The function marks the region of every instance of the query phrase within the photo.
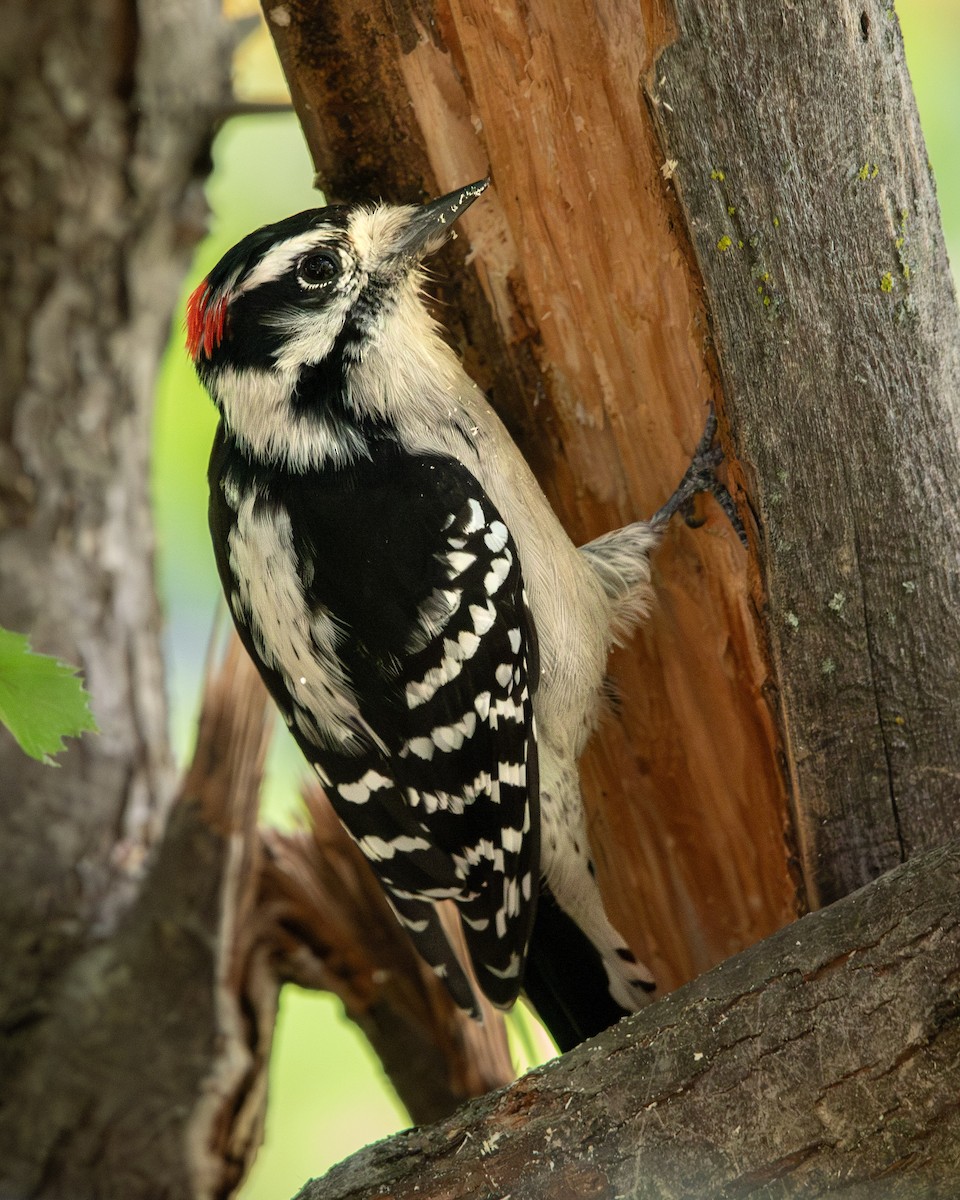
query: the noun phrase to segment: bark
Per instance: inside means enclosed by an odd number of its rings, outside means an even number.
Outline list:
[[[232,1194],[262,1138],[266,1072],[279,985],[249,944],[256,899],[258,847],[255,824],[268,728],[263,694],[242,684],[254,669],[235,648],[208,684],[195,759],[176,798],[148,872],[139,882],[136,897],[107,936],[96,939],[72,960],[45,998],[49,1009],[18,1038],[24,1061],[5,1091],[17,1102],[3,1127],[0,1194],[13,1197],[212,1197]]]
[[[133,3],[10,5],[0,36],[0,135],[4,173],[2,237],[4,367],[0,389],[2,544],[0,622],[31,634],[35,648],[81,664],[93,696],[103,736],[76,743],[56,774],[25,759],[6,735],[0,735],[0,770],[6,799],[0,819],[4,861],[0,936],[12,966],[0,980],[3,1025],[31,1020],[44,984],[81,945],[76,933],[113,921],[129,894],[122,884],[148,845],[173,784],[166,741],[157,602],[152,579],[152,533],[147,502],[148,430],[153,372],[167,336],[171,309],[204,213],[194,163],[209,139],[211,98],[189,87],[183,111],[165,109],[159,97],[166,84],[198,77],[223,84],[210,55],[210,11],[197,15],[197,35],[182,54],[183,79],[162,62],[162,39],[177,36],[148,18],[142,28]],[[132,116],[132,98],[142,105],[138,118]]]
[[[960,533],[960,326],[935,193],[892,5],[880,2],[815,4],[783,9],[734,0],[710,6],[679,0],[679,35],[648,78],[648,93],[703,276],[736,458],[757,525],[766,631],[774,660],[805,884],[812,903],[829,902],[907,857],[960,834],[960,737],[960,577],[955,550]]]
[[[174,788],[166,731],[148,490],[148,446],[154,377],[183,275],[206,218],[201,186],[216,118],[228,100],[229,47],[215,5],[98,3],[7,6],[0,41],[0,146],[2,153],[3,370],[0,403],[0,623],[31,633],[34,647],[80,664],[102,733],[73,743],[56,770],[28,761],[5,733],[0,733],[0,849],[4,864],[0,895],[0,1082],[0,1195],[10,1198],[211,1194],[206,1143],[187,1153],[183,1130],[208,1100],[220,1048],[210,1010],[217,996],[200,967],[210,942],[232,948],[223,934],[222,881],[237,847],[197,827],[196,811],[179,806],[147,882],[143,869],[164,825]],[[240,711],[236,723],[249,734],[251,716]]]
[[[297,1200],[450,1197],[467,1200],[513,1195],[529,1200],[572,1200],[576,1197],[819,1197],[840,1192],[851,1200],[955,1196],[960,1182],[960,1116],[955,1083],[960,1043],[960,844],[952,843],[906,864],[836,904],[802,919],[607,1032],[502,1091],[473,1102],[444,1124],[400,1135],[362,1151],[301,1190]]]

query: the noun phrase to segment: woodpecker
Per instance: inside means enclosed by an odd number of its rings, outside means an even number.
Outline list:
[[[494,1005],[508,1009],[524,987],[562,1050],[594,1034],[651,999],[656,984],[607,919],[595,878],[581,802],[578,761],[600,712],[608,652],[642,615],[650,599],[649,555],[672,508],[576,549],[508,433],[443,337],[423,300],[423,260],[446,241],[455,222],[488,186],[483,180],[419,207],[362,203],[309,210],[254,231],[228,252],[193,293],[187,308],[187,349],[221,417],[211,456],[209,520],[220,578],[239,635],[347,831],[374,869],[399,920],[458,1005],[477,1015],[475,991],[438,920],[437,901],[456,904],[476,982]]]

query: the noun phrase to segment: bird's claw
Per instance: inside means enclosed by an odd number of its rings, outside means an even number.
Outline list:
[[[716,442],[717,420],[715,410],[711,404],[705,428],[688,468],[674,492],[664,505],[656,512],[651,520],[653,526],[663,526],[677,513],[681,514],[688,525],[694,528],[704,523],[694,515],[694,501],[697,495],[708,493],[714,497],[726,515],[743,545],[747,547],[746,532],[738,514],[731,495],[716,473],[724,458],[722,447]]]

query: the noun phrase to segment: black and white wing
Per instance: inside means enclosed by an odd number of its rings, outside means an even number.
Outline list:
[[[270,533],[288,522],[287,567],[277,546],[270,549],[272,607],[260,620],[251,588],[236,594],[243,505],[231,510],[232,479],[213,491],[212,519],[221,567],[234,590],[233,610],[239,629],[308,759],[314,763],[339,817],[374,869],[419,950],[464,1008],[473,1008],[472,992],[443,933],[433,902],[449,898],[457,903],[473,967],[482,990],[497,1005],[510,1006],[519,992],[535,907],[539,872],[539,813],[532,695],[539,669],[517,551],[507,527],[475,478],[457,462],[441,458],[394,456],[339,471],[260,488],[260,509],[270,508]],[[299,580],[308,625],[295,652],[277,646],[268,624],[292,588],[285,569]]]

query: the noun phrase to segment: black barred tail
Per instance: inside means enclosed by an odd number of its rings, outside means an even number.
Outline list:
[[[558,905],[549,890],[544,887],[539,898],[525,974],[524,991],[561,1051],[565,1052],[581,1042],[602,1032],[649,1000],[653,985],[643,980],[636,980],[636,1002],[627,1010],[611,995],[611,975],[603,955],[578,926]],[[624,948],[619,955],[634,956]]]
[[[396,916],[412,940],[420,956],[444,984],[457,1006],[476,1020],[482,1020],[481,1011],[472,986],[455,950],[451,947],[436,907],[432,902],[409,897],[400,897],[387,891],[387,896]]]

